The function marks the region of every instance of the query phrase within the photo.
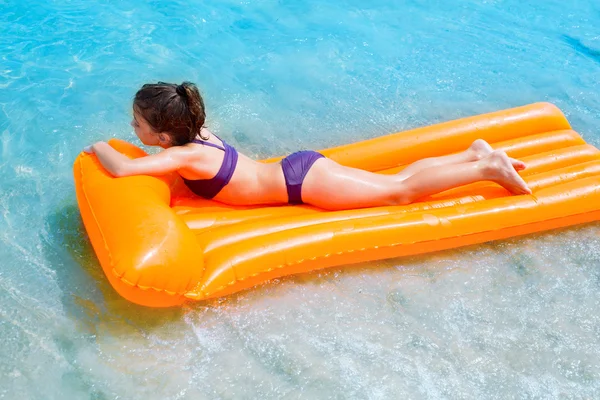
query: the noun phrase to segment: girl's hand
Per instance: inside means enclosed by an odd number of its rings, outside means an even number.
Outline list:
[[[92,154],[96,153],[96,151],[95,147],[99,145],[105,143],[101,141],[99,142],[97,142],[92,145],[86,146],[83,150],[85,153]]]

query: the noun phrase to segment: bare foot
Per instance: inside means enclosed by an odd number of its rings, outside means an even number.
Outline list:
[[[517,172],[516,167],[504,151],[493,151],[490,155],[481,160],[486,178],[499,184],[514,194],[530,194],[532,193],[526,183]]]
[[[469,148],[469,151],[473,154],[473,158],[475,161],[480,160],[490,155],[494,151],[492,147],[484,139],[478,139],[473,142]],[[508,157],[513,167],[518,171],[524,170],[526,168],[526,164],[519,160]]]
[[[511,164],[516,171],[520,171],[525,169],[526,168],[526,164],[523,162],[519,160],[512,158],[508,157],[509,160]]]

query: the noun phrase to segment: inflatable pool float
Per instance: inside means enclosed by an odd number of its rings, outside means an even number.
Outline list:
[[[522,175],[533,190],[531,195],[512,196],[500,186],[490,182],[482,182],[450,190],[406,206],[394,206],[331,212],[306,206],[234,207],[195,197],[176,174],[160,177],[142,176],[114,178],[103,169],[94,155],[80,154],[73,165],[77,199],[82,218],[94,250],[109,281],[118,293],[132,302],[147,306],[162,307],[178,305],[188,300],[200,300],[227,295],[278,277],[340,265],[431,252],[599,220],[600,216],[600,151],[587,143],[573,130],[560,110],[546,102],[521,107],[434,125],[322,150],[323,154],[343,164],[385,174],[396,173],[405,165],[424,157],[437,156],[462,151],[475,139],[482,138],[511,156],[523,159],[529,165]],[[113,139],[110,145],[130,157],[143,157],[146,153],[129,143]]]

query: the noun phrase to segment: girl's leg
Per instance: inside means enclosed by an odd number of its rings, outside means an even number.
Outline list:
[[[483,180],[494,181],[515,194],[532,193],[515,169],[524,169],[524,163],[510,159],[504,152],[494,151],[480,160],[463,163],[429,167],[421,170],[406,178],[402,179],[394,175],[382,175],[343,166],[329,159],[321,159],[316,162],[306,176],[302,189],[303,202],[323,208],[334,210],[391,205],[409,204],[423,197],[456,187]]]
[[[409,165],[396,175],[401,179],[405,179],[420,171],[431,167],[449,165],[477,161],[487,156],[493,152],[492,148],[485,140],[477,139],[471,145],[468,149],[460,153],[437,157],[432,157],[419,160]]]
[[[432,157],[419,160],[409,165],[397,174],[401,179],[405,179],[424,169],[439,166],[457,164],[476,161],[490,154],[493,150],[487,142],[481,139],[478,139],[472,143],[470,147],[464,151],[459,153],[436,157]]]

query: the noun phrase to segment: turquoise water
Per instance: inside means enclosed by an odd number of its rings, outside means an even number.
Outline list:
[[[104,277],[88,243],[76,208],[71,169],[74,158],[85,145],[113,136],[134,141],[128,126],[132,96],[142,83],[159,80],[196,82],[205,94],[210,127],[250,156],[264,157],[306,148],[320,148],[441,121],[541,101],[550,101],[562,108],[576,130],[593,144],[600,145],[600,4],[593,1],[370,1],[340,0],[329,2],[287,0],[238,1],[0,1],[0,382],[0,399],[127,399],[334,398],[371,399],[406,398],[450,399],[563,398],[600,398],[600,225],[595,224],[434,254],[334,269],[279,280],[231,297],[170,310],[151,310],[129,304],[116,295]]]

